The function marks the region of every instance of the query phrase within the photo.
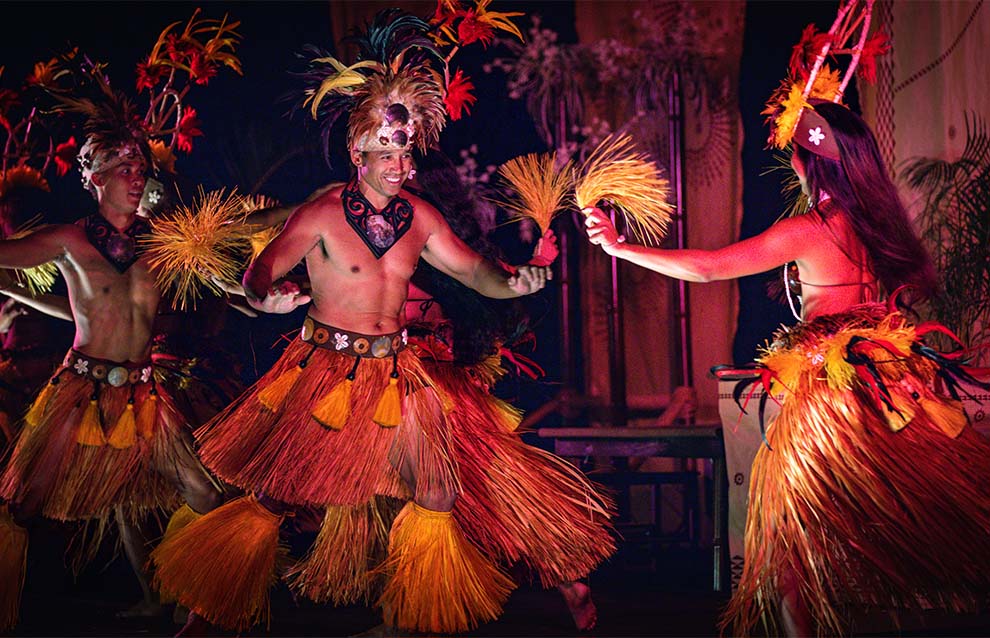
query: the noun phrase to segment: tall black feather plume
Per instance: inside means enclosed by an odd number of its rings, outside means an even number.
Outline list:
[[[304,121],[310,121],[308,102],[309,97],[328,75],[337,72],[331,63],[317,61],[331,57],[330,52],[316,45],[306,44],[296,56],[304,62],[304,70],[289,73],[298,79],[305,89],[285,95],[282,100],[291,101],[289,116],[294,117],[301,113]],[[356,101],[355,96],[351,93],[333,91],[321,100],[317,112],[317,124],[322,144],[323,155],[329,166],[331,141],[335,123],[352,109]]]
[[[356,33],[343,39],[343,43],[356,45],[358,49],[358,60],[372,60],[388,65],[402,55],[404,65],[416,65],[426,61],[431,55],[442,61],[443,55],[427,35],[431,28],[429,22],[395,7],[378,12],[373,18],[371,23],[366,25],[364,33]]]

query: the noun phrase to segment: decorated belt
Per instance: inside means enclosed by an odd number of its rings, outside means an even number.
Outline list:
[[[319,322],[307,316],[303,324],[300,336],[302,340],[315,346],[355,357],[382,358],[392,356],[405,349],[407,342],[407,333],[406,329],[387,334],[369,335],[333,327]]]
[[[128,384],[134,385],[147,382],[151,380],[153,369],[150,362],[140,363],[121,363],[89,356],[78,351],[70,349],[63,362],[63,367],[81,376],[116,387]]]

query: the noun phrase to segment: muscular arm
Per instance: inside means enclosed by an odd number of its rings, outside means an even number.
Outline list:
[[[548,269],[526,266],[520,267],[517,274],[511,276],[486,260],[460,240],[442,220],[436,211],[430,207],[429,212],[434,218],[434,226],[422,254],[423,259],[442,272],[485,296],[493,298],[513,298],[534,292],[542,287],[550,276]],[[416,207],[428,206],[421,202]]]
[[[269,293],[273,282],[284,275],[301,260],[321,239],[318,222],[324,209],[317,202],[301,205],[289,218],[281,232],[268,245],[246,271],[242,282],[246,296],[251,301],[263,300]]]
[[[737,278],[764,272],[793,260],[799,260],[805,255],[809,242],[814,242],[818,232],[810,218],[803,216],[781,220],[759,235],[716,250],[685,249],[671,250],[628,244],[618,240],[618,235],[606,216],[596,209],[586,219],[590,242],[602,245],[606,253],[667,276],[693,282],[706,282]]]
[[[35,267],[54,260],[65,254],[67,237],[70,227],[60,226],[48,226],[20,239],[0,241],[0,268],[17,268],[21,269]]]
[[[73,321],[69,299],[67,297],[46,293],[36,296],[31,296],[26,289],[15,287],[8,287],[0,290],[0,292],[24,305],[59,319],[71,322]]]

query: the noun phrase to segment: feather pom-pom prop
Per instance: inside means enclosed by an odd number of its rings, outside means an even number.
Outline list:
[[[660,175],[660,170],[647,154],[637,150],[629,135],[611,135],[597,147],[583,164],[575,183],[575,199],[579,209],[596,206],[603,201],[622,214],[631,234],[644,243],[658,243],[663,239],[674,207],[666,201],[669,182]]]
[[[220,282],[234,284],[238,282],[242,256],[250,250],[250,229],[243,224],[245,212],[243,199],[233,191],[227,195],[222,189],[205,194],[201,189],[199,200],[192,206],[181,206],[169,216],[151,220],[151,234],[142,240],[149,259],[149,266],[155,272],[159,289],[172,292],[172,305],[182,310],[193,306],[201,294],[201,287],[220,295],[225,291]]]
[[[509,185],[514,195],[500,202],[514,217],[530,217],[536,222],[542,233],[546,232],[553,218],[565,206],[565,199],[573,184],[573,169],[570,161],[561,167],[557,167],[557,156],[555,152],[542,154],[535,153],[521,156],[508,161],[500,167],[499,174]]]

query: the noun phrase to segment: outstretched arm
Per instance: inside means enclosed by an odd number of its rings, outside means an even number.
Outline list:
[[[434,221],[434,227],[424,249],[422,256],[429,264],[483,295],[493,298],[511,298],[533,293],[543,288],[548,280],[552,279],[552,271],[546,267],[528,265],[519,267],[514,275],[510,275],[489,262],[458,238],[435,210],[422,202],[417,202],[417,208],[424,207],[423,214],[430,214]]]
[[[19,306],[22,311],[24,306],[29,307],[56,318],[71,322],[73,321],[69,299],[63,296],[46,293],[33,297],[27,290],[14,285],[0,289],[2,293],[11,298],[4,305],[5,310],[10,306],[10,311],[14,312]]]
[[[57,225],[42,228],[22,238],[0,241],[0,268],[15,268],[20,269],[36,267],[54,260],[64,255],[66,251],[66,246],[68,227]]]
[[[585,222],[589,242],[602,246],[606,253],[673,278],[694,282],[706,282],[736,278],[764,272],[793,260],[799,260],[805,253],[809,241],[818,234],[811,220],[805,216],[794,217],[781,220],[759,235],[716,250],[685,249],[669,250],[626,243],[605,214],[597,208],[584,209],[587,216]]]

